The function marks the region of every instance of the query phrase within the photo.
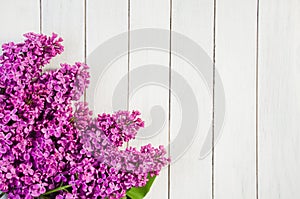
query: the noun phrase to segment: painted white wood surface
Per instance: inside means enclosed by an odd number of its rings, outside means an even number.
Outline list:
[[[172,17],[172,29],[174,32],[172,36],[172,51],[173,51],[171,63],[172,72],[171,81],[171,87],[177,95],[189,95],[188,91],[182,89],[186,89],[180,86],[181,80],[174,73],[178,73],[186,82],[192,90],[196,98],[198,107],[193,107],[198,110],[198,128],[195,136],[190,140],[184,140],[189,142],[190,146],[180,159],[171,164],[171,183],[170,198],[176,199],[185,198],[212,198],[212,155],[208,154],[205,158],[200,159],[200,152],[205,140],[208,135],[212,120],[212,96],[209,92],[212,88],[213,73],[211,63],[204,66],[193,66],[189,57],[182,57],[183,55],[176,53],[182,49],[187,49],[187,54],[199,54],[201,57],[201,52],[194,52],[186,45],[190,45],[177,38],[175,35],[177,32],[191,39],[194,43],[198,45],[211,57],[213,52],[213,1],[207,0],[200,1],[196,0],[187,1],[173,0]],[[191,120],[188,118],[182,118],[182,114],[187,105],[182,103],[190,103],[193,99],[187,101],[183,101],[182,97],[177,97],[172,94],[171,103],[171,140],[174,141],[179,133],[190,135],[194,132],[179,132],[181,126],[185,119]],[[204,71],[209,73],[208,84],[201,75]],[[199,70],[200,74],[196,71]]]
[[[256,73],[256,1],[216,1],[216,69],[219,73],[224,86],[226,98],[226,118],[221,136],[216,145],[214,153],[214,175],[212,175],[211,153],[203,159],[199,159],[199,154],[211,122],[212,97],[207,91],[206,86],[191,68],[190,63],[173,54],[170,67],[187,79],[195,93],[200,113],[199,133],[183,157],[171,165],[169,183],[167,169],[165,169],[155,183],[147,199],[208,198],[224,199],[256,198],[256,191],[259,199],[296,198],[300,197],[299,184],[300,173],[298,169],[300,164],[299,155],[299,139],[297,122],[300,118],[300,81],[300,61],[299,57],[300,49],[299,35],[300,2],[296,0],[283,1],[260,0],[259,13],[258,77]],[[26,0],[0,0],[0,13],[1,21],[0,42],[15,41],[22,41],[22,34],[30,31],[48,33],[56,32],[64,38],[65,52],[51,63],[54,69],[61,62],[85,61],[85,45],[88,55],[113,36],[123,33],[127,39],[128,23],[132,30],[143,28],[161,28],[169,30],[170,0],[161,1],[153,0],[141,1],[131,0],[129,8],[128,1],[80,0]],[[96,113],[111,112],[113,108],[112,100],[115,88],[123,77],[130,82],[124,84],[124,93],[119,95],[126,106],[129,102],[129,109],[140,109],[147,125],[151,123],[150,111],[153,104],[162,106],[168,115],[168,93],[165,89],[154,86],[144,87],[128,97],[128,87],[135,81],[128,76],[128,67],[132,70],[146,64],[158,64],[168,67],[169,61],[168,52],[159,52],[155,50],[138,51],[130,53],[128,66],[128,52],[122,53],[107,51],[117,56],[108,69],[93,79],[97,85],[96,89],[88,91],[87,96],[94,99],[91,105]],[[172,29],[190,38],[199,45],[212,57],[213,53],[213,14],[214,6],[213,1],[203,0],[198,1],[194,0],[186,1],[172,0]],[[175,138],[180,127],[181,113],[180,99],[171,94],[171,143]],[[136,146],[149,142],[155,145],[168,143],[168,129],[166,125],[160,134],[150,139],[130,143]],[[123,49],[128,48],[128,42],[125,38],[118,46]],[[258,171],[256,169],[256,144],[258,144]],[[258,143],[255,142],[256,136],[256,118],[258,121]],[[258,103],[256,100],[256,78],[258,78]],[[91,71],[98,71],[97,65],[92,65]],[[220,100],[217,89],[215,101]],[[256,115],[256,102],[258,106],[258,119]],[[258,173],[258,182],[254,179],[257,171]],[[130,11],[130,22],[128,18],[128,7]],[[130,37],[130,43],[134,42],[134,37]],[[212,193],[212,182],[214,182],[214,193]],[[215,107],[215,114],[218,114],[218,107]]]
[[[84,25],[85,21],[84,1],[78,0],[66,0],[62,1],[58,0],[41,0],[41,8],[42,18],[41,29],[42,33],[50,35],[54,32],[64,39],[63,43],[64,47],[64,52],[52,60],[50,64],[47,68],[59,68],[61,63],[73,64],[76,62],[84,62],[85,41],[84,37],[85,31]]]
[[[255,122],[256,118],[255,113],[256,89],[255,85],[256,73],[256,2],[251,0],[240,1],[236,0],[228,1],[217,1],[216,10],[216,71],[220,74],[224,88],[226,100],[226,117],[221,134],[221,136],[215,147],[215,198],[246,199],[252,199],[256,197],[255,166]],[[220,95],[221,91],[216,86],[216,104],[218,104],[218,100],[223,100]],[[215,112],[216,115],[220,114],[220,109],[216,105]]]
[[[128,9],[127,1],[123,1],[113,0],[109,1],[101,0],[89,0],[87,3],[87,56],[94,52],[104,43],[113,37],[122,33],[126,33],[128,29],[127,19]],[[100,66],[96,59],[95,63],[93,63],[88,58],[87,62],[91,68],[91,84],[96,85],[95,89],[90,87],[87,91],[87,102],[89,102],[90,106],[94,111],[95,115],[99,113],[116,111],[113,107],[112,100],[114,92],[119,82],[123,77],[127,78],[128,64],[127,52],[120,54],[118,50],[121,49],[127,49],[127,39],[119,43],[119,46],[114,46],[115,49],[107,49],[107,51],[102,52],[104,55],[109,52],[115,59],[107,67],[105,71],[99,71],[99,68],[107,66]],[[124,95],[119,96],[124,103],[123,109],[126,109],[127,99],[127,91],[128,85],[126,80],[123,87],[124,89]]]
[[[300,198],[300,176],[299,165],[300,161],[299,148],[300,139],[299,134],[300,108],[299,88],[300,80],[300,61],[299,57],[300,49],[300,28],[299,24],[300,12],[300,2],[296,0],[292,0],[286,1],[280,0],[273,2],[262,0],[260,4],[259,31],[259,61],[258,65],[259,89],[259,102],[258,106],[259,110],[259,134],[258,141],[259,155],[258,168],[259,178],[258,182],[259,186],[259,199]]]
[[[161,29],[168,30],[170,17],[169,12],[170,10],[169,1],[153,0],[147,0],[143,1],[137,0],[130,0],[130,30],[133,32],[130,35],[130,56],[129,67],[130,71],[129,80],[129,110],[138,110],[142,113],[142,117],[145,121],[145,127],[149,129],[159,123],[158,118],[153,117],[151,113],[153,106],[159,106],[165,114],[165,122],[162,128],[159,132],[153,132],[151,138],[142,138],[143,134],[147,133],[147,129],[142,129],[138,134],[136,140],[130,141],[130,145],[138,147],[145,145],[149,143],[156,147],[160,145],[168,145],[168,137],[169,130],[168,126],[169,104],[169,91],[168,87],[169,81],[169,73],[157,74],[161,71],[152,71],[149,73],[141,72],[140,75],[135,75],[134,71],[136,71],[143,67],[149,68],[155,65],[159,65],[168,71],[169,65],[169,54],[168,49],[164,51],[157,49],[149,49],[147,45],[138,45],[141,40],[148,41],[153,39],[153,35],[145,35],[142,39],[140,35],[134,32],[143,29]],[[145,197],[148,199],[157,198],[168,198],[168,168],[164,168],[149,194]],[[161,76],[161,81],[166,83],[165,87],[156,84],[153,76]],[[141,85],[136,82],[143,82],[142,78],[146,78],[146,76],[152,76],[153,80],[150,82],[145,82],[145,85]],[[164,46],[169,46],[169,40],[164,41]]]
[[[27,1],[11,0],[13,1],[0,0],[0,6],[1,28],[1,37],[0,39],[1,43],[6,42],[12,41],[19,42],[23,40],[23,34],[29,32],[39,32],[39,26],[40,22],[39,13],[40,13],[39,6],[39,0],[31,0]]]

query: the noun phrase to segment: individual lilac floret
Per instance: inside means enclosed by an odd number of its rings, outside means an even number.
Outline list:
[[[144,127],[144,122],[139,118],[137,117],[141,114],[137,111],[132,111],[131,113],[128,111],[119,111],[111,115],[110,114],[106,114],[98,115],[98,126],[115,146],[122,146],[124,142],[128,142],[130,139],[134,139],[136,135],[139,128]]]

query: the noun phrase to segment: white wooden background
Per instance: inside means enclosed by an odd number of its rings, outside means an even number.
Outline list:
[[[202,47],[214,61],[214,69],[219,72],[223,83],[226,100],[226,117],[221,136],[213,151],[203,159],[199,159],[199,153],[205,137],[202,131],[206,132],[212,118],[219,114],[219,108],[212,106],[220,100],[217,89],[214,96],[209,96],[201,84],[191,77],[184,77],[193,83],[193,88],[197,90],[197,98],[201,108],[201,117],[200,132],[193,144],[181,159],[164,169],[147,198],[152,199],[177,199],[181,198],[202,199],[283,199],[300,198],[300,145],[299,123],[300,114],[300,0],[294,0],[170,0],[0,0],[0,42],[20,41],[23,33],[31,31],[48,34],[55,32],[64,38],[65,51],[63,55],[56,59],[52,65],[63,62],[85,61],[89,53],[106,40],[120,33],[141,28],[159,28],[176,31],[189,37]],[[139,108],[147,122],[151,119],[149,111],[153,103],[160,104],[169,116],[169,122],[158,136],[152,139],[136,141],[130,144],[136,145],[151,142],[155,145],[166,144],[173,138],[178,127],[176,98],[167,91],[151,87],[127,101],[130,109]],[[183,75],[190,74],[188,66],[167,53],[158,54],[148,51],[137,53],[130,53],[118,61],[118,71],[107,79],[118,80],[127,71],[142,64],[155,63],[171,67]],[[100,111],[109,111],[109,97],[112,88],[103,88],[99,101]],[[211,73],[212,81],[215,73]]]

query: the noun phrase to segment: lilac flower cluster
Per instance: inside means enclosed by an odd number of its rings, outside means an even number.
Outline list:
[[[136,117],[141,114],[137,111],[127,112],[129,111],[119,111],[111,115],[106,114],[98,115],[97,119],[91,117],[92,113],[88,108],[86,103],[75,103],[76,110],[74,115],[76,119],[75,126],[79,130],[80,140],[83,149],[79,152],[86,155],[86,159],[81,163],[82,167],[75,167],[71,172],[74,176],[79,174],[79,178],[73,182],[75,186],[73,195],[78,194],[75,191],[81,191],[80,193],[85,193],[86,185],[82,182],[87,179],[83,172],[86,172],[86,169],[80,169],[83,167],[88,169],[91,172],[85,183],[94,184],[94,189],[89,186],[91,190],[87,198],[94,196],[102,198],[112,195],[112,198],[120,198],[124,196],[127,190],[133,187],[144,187],[148,180],[147,175],[158,175],[160,170],[171,161],[166,157],[166,152],[163,146],[155,148],[150,145],[142,146],[139,152],[135,147],[130,147],[125,150],[121,150],[117,147],[121,146],[119,141],[123,139],[128,140],[134,137],[136,133],[144,124],[142,120]],[[113,128],[117,133],[111,132]],[[84,176],[82,180],[80,176]],[[115,139],[111,137],[118,137]],[[102,176],[97,178],[96,176]]]
[[[122,146],[124,142],[128,142],[130,139],[134,139],[137,132],[140,127],[144,127],[144,123],[140,118],[136,118],[141,114],[137,111],[132,111],[134,112],[130,113],[127,111],[120,111],[112,115],[103,113],[103,114],[98,116],[98,126],[115,146]]]
[[[2,46],[3,53],[0,57],[0,191],[7,193],[8,198],[21,198],[30,199],[38,197],[59,199],[68,198],[122,198],[130,188],[146,186],[148,175],[158,175],[160,170],[170,162],[163,147],[155,148],[150,145],[143,146],[140,150],[130,147],[122,151],[118,147],[134,138],[137,132],[145,123],[139,118],[139,112],[120,111],[113,114],[103,114],[94,119],[86,103],[76,102],[73,109],[71,101],[78,101],[83,94],[89,83],[88,66],[79,62],[73,65],[62,64],[58,70],[42,71],[42,67],[48,63],[54,57],[63,52],[62,39],[53,34],[49,37],[39,34],[29,33],[24,35],[26,39],[24,42],[16,44],[12,42]]]

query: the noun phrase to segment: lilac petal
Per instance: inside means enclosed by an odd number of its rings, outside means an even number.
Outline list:
[[[5,154],[7,151],[7,149],[2,147],[0,149],[0,153]]]

